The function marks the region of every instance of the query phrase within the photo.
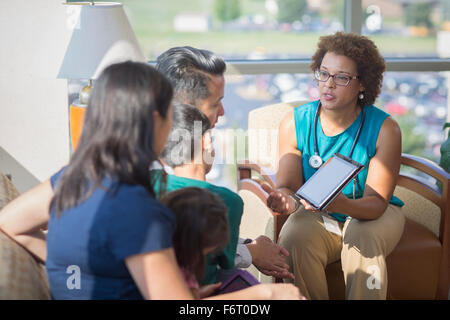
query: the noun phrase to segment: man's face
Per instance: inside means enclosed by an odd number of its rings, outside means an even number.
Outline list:
[[[223,75],[215,76],[210,74],[209,79],[208,87],[210,94],[208,97],[202,100],[198,100],[196,103],[196,107],[202,111],[206,115],[209,120],[211,124],[211,128],[213,128],[217,122],[219,117],[224,115],[224,109],[222,104],[222,100],[224,96],[224,92],[225,82]]]

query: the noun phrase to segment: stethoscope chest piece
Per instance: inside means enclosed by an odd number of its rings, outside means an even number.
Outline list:
[[[312,168],[316,169],[320,168],[323,163],[323,161],[321,157],[319,155],[315,154],[309,158],[309,164]]]

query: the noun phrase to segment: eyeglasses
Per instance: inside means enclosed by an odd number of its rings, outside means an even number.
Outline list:
[[[351,80],[360,78],[358,77],[360,76],[351,76],[344,74],[338,74],[332,75],[326,71],[320,70],[316,70],[314,74],[316,79],[319,81],[324,82],[328,81],[329,78],[332,77],[333,81],[336,85],[343,86],[347,86]]]

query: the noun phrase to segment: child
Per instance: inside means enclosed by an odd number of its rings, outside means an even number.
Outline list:
[[[209,253],[224,246],[228,243],[229,231],[226,209],[221,198],[206,189],[195,187],[184,188],[168,193],[161,198],[161,202],[171,209],[176,218],[176,227],[173,238],[173,243],[177,261],[185,278],[186,282],[193,293],[195,298],[200,299],[213,293],[220,285],[220,283],[204,286],[200,288],[198,281],[203,278],[205,270],[206,261],[205,256]]]

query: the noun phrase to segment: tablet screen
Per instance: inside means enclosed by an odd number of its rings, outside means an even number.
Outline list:
[[[346,181],[348,177],[352,175],[359,167],[339,157],[333,156],[330,161],[325,164],[309,179],[305,183],[298,192],[299,196],[305,199],[313,205],[318,207],[338,188]]]

